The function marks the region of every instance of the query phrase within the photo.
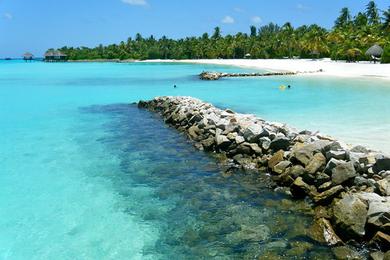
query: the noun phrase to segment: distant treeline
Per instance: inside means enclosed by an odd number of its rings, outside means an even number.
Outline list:
[[[59,50],[67,55],[70,60],[107,59],[190,59],[241,58],[271,58],[298,57],[302,58],[315,57],[329,57],[336,60],[342,59],[352,61],[370,59],[365,54],[366,50],[376,43],[385,49],[381,62],[390,62],[390,7],[384,11],[379,10],[374,1],[370,1],[364,11],[352,16],[348,8],[343,8],[332,29],[328,30],[315,24],[295,28],[288,22],[281,26],[272,23],[258,28],[251,26],[249,34],[240,32],[235,35],[229,35],[223,36],[219,27],[215,28],[211,36],[206,32],[200,37],[188,37],[181,39],[170,39],[164,36],[158,40],[152,36],[145,38],[139,33],[134,38],[130,38],[117,44],[113,44],[106,46],[100,45],[94,48],[80,47],[76,48],[70,47],[64,47]]]

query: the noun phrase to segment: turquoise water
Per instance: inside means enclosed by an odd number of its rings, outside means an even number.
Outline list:
[[[155,116],[127,104],[140,99],[148,99],[158,95],[193,95],[223,107],[230,107],[240,112],[255,113],[266,119],[284,122],[343,137],[349,141],[366,142],[379,148],[389,150],[389,93],[385,82],[368,80],[313,79],[296,77],[257,79],[231,79],[214,82],[201,82],[195,76],[203,70],[240,71],[236,68],[181,64],[57,64],[10,62],[0,62],[0,259],[170,259],[219,257],[224,258],[252,257],[276,254],[292,257],[297,255],[297,245],[311,249],[300,256],[322,259],[329,256],[329,250],[308,239],[306,230],[312,219],[308,205],[291,201],[286,197],[267,188],[266,179],[238,172],[228,177],[209,155],[196,151],[185,138],[166,126]],[[294,88],[283,92],[278,90],[279,84],[290,84]],[[381,137],[380,141],[373,142],[375,134]]]

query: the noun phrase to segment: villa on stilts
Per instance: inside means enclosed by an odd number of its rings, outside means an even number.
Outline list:
[[[45,53],[44,57],[44,61],[49,62],[66,62],[67,60],[67,55],[58,50],[49,50]]]
[[[31,63],[32,59],[33,61],[34,55],[29,52],[26,52],[23,56],[23,60],[27,61],[25,62],[30,61]]]

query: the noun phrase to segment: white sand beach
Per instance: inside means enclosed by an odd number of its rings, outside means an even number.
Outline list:
[[[259,69],[271,71],[290,71],[294,72],[315,71],[322,69],[322,72],[316,73],[311,73],[310,75],[349,77],[370,77],[390,80],[390,64],[377,64],[366,62],[352,63],[348,63],[344,61],[333,61],[329,59],[318,59],[314,60],[310,59],[201,59],[197,60],[148,60],[143,62],[179,62],[190,63],[205,64],[228,65],[246,68]]]

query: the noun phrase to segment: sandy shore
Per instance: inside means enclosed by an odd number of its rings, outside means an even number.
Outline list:
[[[309,75],[316,75],[346,77],[370,77],[390,80],[390,64],[375,64],[366,62],[354,63],[347,63],[343,61],[332,61],[328,59],[313,60],[309,59],[255,59],[251,60],[237,59],[209,59],[211,60],[202,59],[200,60],[148,60],[142,62],[177,62],[188,63],[205,64],[228,65],[246,68],[258,69],[272,71],[293,71],[291,72],[316,71],[322,69],[323,72],[311,74]]]

